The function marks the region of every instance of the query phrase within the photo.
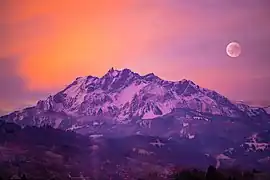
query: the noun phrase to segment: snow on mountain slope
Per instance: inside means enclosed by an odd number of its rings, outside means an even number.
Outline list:
[[[69,114],[78,115],[85,115],[108,114],[118,120],[126,120],[133,117],[140,117],[149,119],[167,114],[173,109],[177,107],[186,107],[200,111],[229,116],[238,116],[237,108],[229,102],[226,104],[220,106],[218,101],[223,98],[218,95],[213,97],[214,92],[196,86],[193,82],[185,80],[177,82],[164,81],[152,74],[141,76],[126,69],[120,71],[111,69],[110,71],[101,78],[89,77],[77,79],[73,85],[72,85],[60,93],[65,97],[61,103],[66,105],[64,109],[60,109]],[[56,100],[48,99],[49,103]],[[69,101],[71,105],[68,107]]]
[[[265,108],[257,107],[251,107],[245,104],[241,103],[237,103],[236,105],[241,111],[246,113],[249,117],[253,117],[263,115],[267,115],[267,110]]]
[[[257,113],[264,113],[265,111],[261,109],[252,110],[248,105],[235,104],[231,102],[225,97],[212,90],[202,88],[188,80],[184,80],[175,82],[163,80],[153,74],[153,73],[142,76],[128,69],[116,70],[112,68],[101,78],[90,76],[77,78],[74,82],[58,93],[49,97],[45,100],[40,100],[35,107],[25,109],[20,112],[16,112],[4,117],[13,122],[22,122],[32,120],[31,124],[42,124],[41,121],[45,120],[53,123],[55,127],[61,126],[61,119],[69,122],[83,117],[107,117],[118,122],[127,122],[135,118],[146,119],[150,119],[166,115],[176,108],[186,108],[201,112],[230,117],[252,116]]]
[[[270,106],[266,107],[264,109],[269,115],[270,113]]]

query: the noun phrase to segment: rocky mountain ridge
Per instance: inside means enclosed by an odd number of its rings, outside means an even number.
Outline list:
[[[228,117],[251,117],[262,115],[267,116],[264,108],[252,108],[244,104],[234,104],[225,97],[212,90],[200,87],[191,81],[185,80],[175,82],[163,80],[152,73],[142,76],[128,69],[116,70],[112,68],[101,78],[90,76],[77,78],[74,82],[58,93],[38,102],[36,106],[12,113],[4,117],[14,122],[23,122],[25,118],[32,121],[25,124],[38,125],[45,121],[57,128],[63,120],[69,117],[69,119],[81,119],[84,117],[95,117],[100,116],[109,118],[120,123],[126,123],[132,119],[151,119],[165,115],[177,108],[186,108],[205,113],[210,113],[214,115],[220,115]],[[50,114],[48,117],[46,114]]]

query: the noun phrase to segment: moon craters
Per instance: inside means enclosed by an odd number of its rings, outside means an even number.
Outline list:
[[[233,58],[238,57],[241,53],[241,47],[239,43],[235,42],[232,42],[228,44],[226,48],[226,51],[227,55]]]

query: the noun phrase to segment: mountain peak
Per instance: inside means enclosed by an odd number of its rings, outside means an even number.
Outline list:
[[[164,81],[162,79],[157,76],[153,73],[148,73],[150,74],[147,74],[143,76],[142,76],[145,80],[152,81]]]
[[[108,72],[110,73],[114,72],[114,68],[112,67],[111,67]]]
[[[120,71],[115,69],[114,69],[112,66],[104,76],[109,75],[109,76],[113,76],[113,77],[118,75]]]
[[[148,73],[150,74],[147,74],[143,77],[158,77],[153,73]]]

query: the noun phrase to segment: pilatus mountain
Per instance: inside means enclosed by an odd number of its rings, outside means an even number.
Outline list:
[[[90,76],[79,77],[64,89],[44,100],[39,100],[35,106],[26,108],[1,117],[4,121],[18,124],[22,127],[29,126],[42,126],[46,125],[67,131],[73,131],[88,136],[93,139],[114,139],[114,143],[105,152],[122,153],[124,149],[128,151],[156,159],[172,161],[179,164],[196,165],[205,167],[214,162],[216,167],[239,166],[247,168],[260,168],[269,170],[270,164],[270,116],[264,108],[251,107],[243,103],[235,103],[215,91],[200,87],[190,80],[172,81],[163,80],[152,73],[142,76],[128,69],[116,70],[112,68],[102,78]]]

